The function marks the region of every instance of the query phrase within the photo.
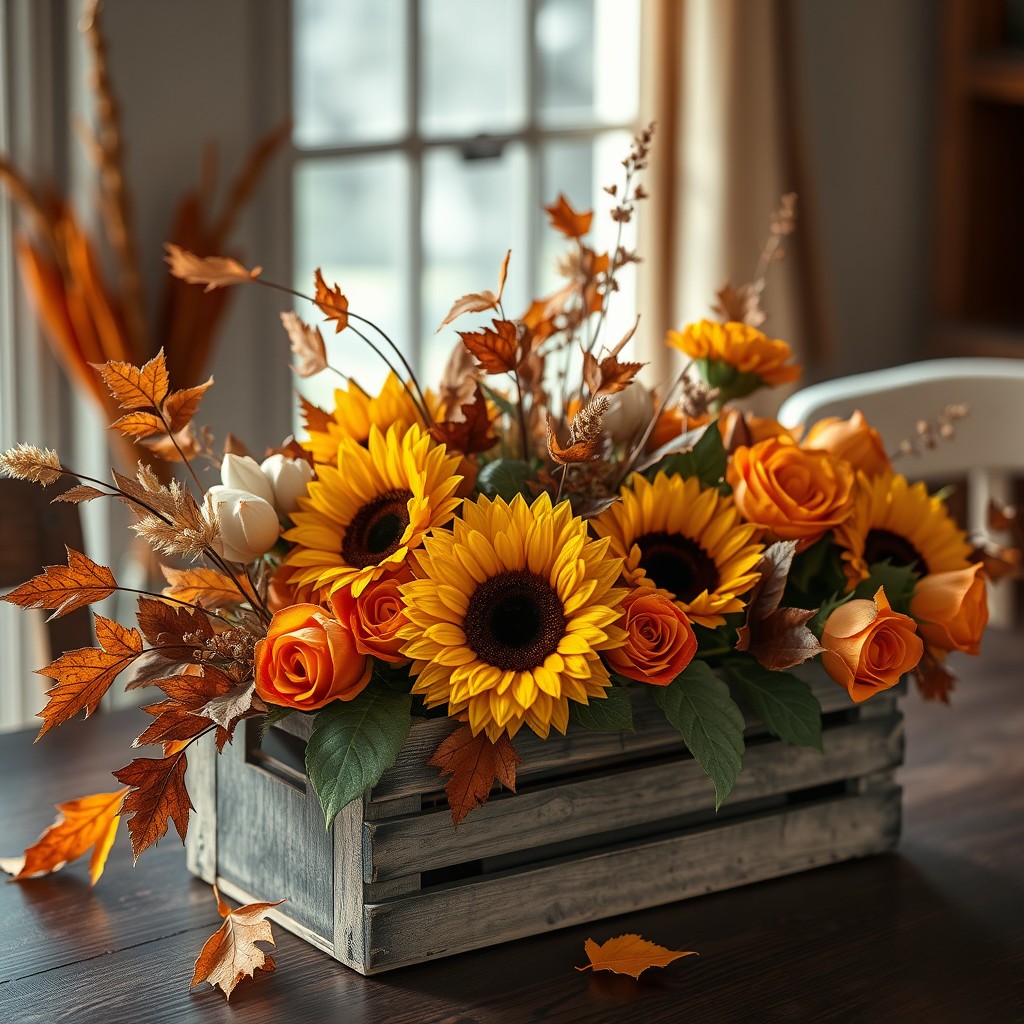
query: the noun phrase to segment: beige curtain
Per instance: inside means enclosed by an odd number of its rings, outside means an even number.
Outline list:
[[[727,279],[739,284],[751,278],[767,232],[769,216],[785,192],[799,192],[797,234],[788,240],[786,260],[771,267],[766,294],[767,332],[790,342],[810,369],[826,360],[832,347],[822,275],[815,272],[815,203],[801,142],[797,79],[794,66],[791,4],[786,0],[644,0],[644,78],[642,84],[642,116],[658,124],[649,177],[653,196],[641,224],[641,248],[647,259],[639,284],[641,309],[652,328],[647,337],[708,315],[716,292]],[[662,379],[672,371],[671,353],[656,345],[654,375]],[[780,400],[777,393],[766,397],[770,407]]]

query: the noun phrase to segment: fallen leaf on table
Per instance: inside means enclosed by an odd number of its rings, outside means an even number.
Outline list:
[[[89,869],[92,886],[101,876],[120,821],[120,806],[128,790],[125,788],[115,792],[89,795],[57,805],[58,817],[25,852],[23,858],[0,858],[0,869],[15,876],[15,880],[28,879],[56,871],[93,848]]]
[[[213,890],[218,902],[218,911],[224,919],[222,926],[205,944],[196,962],[190,990],[203,981],[222,989],[227,1000],[236,986],[245,977],[252,977],[257,969],[271,971],[275,969],[275,961],[256,942],[274,943],[270,922],[265,919],[267,912],[285,901],[251,903],[231,910],[220,896],[215,884]]]
[[[577,967],[577,971],[594,970],[607,970],[637,978],[649,967],[664,967],[683,956],[698,955],[693,951],[674,951],[649,941],[636,934],[626,934],[610,939],[600,945],[591,939],[585,941],[585,951],[591,963],[582,967]]]

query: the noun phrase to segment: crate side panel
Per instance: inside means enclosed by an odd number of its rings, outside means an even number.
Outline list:
[[[212,885],[217,879],[217,822],[216,781],[217,755],[214,736],[210,734],[200,738],[187,753],[186,787],[195,812],[190,817],[186,840],[186,859],[188,871]]]
[[[455,831],[447,808],[437,808],[420,814],[364,824],[370,873],[366,881],[377,881],[492,856],[706,811],[709,820],[714,818],[713,789],[702,768],[683,750],[676,760],[538,788],[496,799],[473,811]],[[903,717],[897,714],[884,719],[840,725],[824,732],[824,753],[773,741],[751,746],[727,806],[856,777],[895,766],[903,759]]]
[[[326,829],[320,805],[310,785],[303,786],[281,779],[246,759],[246,748],[249,738],[241,733],[217,760],[217,874],[267,902],[287,897],[288,914],[303,926],[332,941],[334,933],[334,853],[332,833]]]
[[[893,848],[899,836],[900,792],[895,787],[886,792],[838,798],[676,836],[440,890],[426,892],[366,907],[370,972],[381,971],[695,896]]]

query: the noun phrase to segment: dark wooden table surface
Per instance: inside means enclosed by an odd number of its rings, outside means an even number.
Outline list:
[[[904,836],[897,852],[566,930],[366,980],[276,927],[278,971],[241,984],[229,1004],[206,984],[189,995],[192,963],[219,921],[209,887],[188,877],[182,845],[170,834],[134,868],[125,835],[121,834],[100,884],[90,892],[84,864],[38,881],[0,885],[0,1022],[306,1021],[379,1022],[566,1022],[907,1021],[924,1024],[1024,1021],[1024,638],[994,633],[981,659],[959,659],[961,682],[952,708],[925,704],[913,693],[904,702],[908,726]],[[138,728],[138,714],[123,712],[69,724],[34,747],[31,731],[0,736],[0,855],[15,855],[51,821],[53,802],[114,786],[107,772],[126,762],[127,744]],[[634,982],[631,978],[576,972],[587,936],[600,940],[631,930],[668,946],[701,952]]]

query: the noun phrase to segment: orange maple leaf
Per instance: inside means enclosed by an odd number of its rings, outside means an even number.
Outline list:
[[[252,703],[250,694],[247,703],[240,693],[222,709],[216,702],[240,689],[235,679],[211,665],[202,665],[198,671],[152,680],[151,684],[162,689],[167,696],[164,700],[142,707],[143,712],[155,716],[155,721],[132,743],[135,747],[172,741],[193,739],[213,724],[215,714],[221,727],[218,731],[218,744],[221,748],[228,740],[238,719],[247,715]],[[251,687],[252,683],[242,684],[243,689]]]
[[[323,409],[311,402],[303,396],[299,395],[299,404],[303,425],[307,432],[327,432],[328,426],[334,422],[333,417]]]
[[[126,788],[112,793],[101,793],[82,797],[56,805],[58,816],[53,824],[47,827],[34,844],[26,849],[22,858],[13,859],[9,866],[19,868],[12,872],[16,880],[34,878],[56,871],[93,848],[89,869],[91,885],[95,885],[103,872],[108,853],[114,841],[120,818],[120,806],[127,792]]]
[[[189,812],[193,809],[185,787],[184,779],[187,764],[183,749],[167,758],[136,758],[128,765],[112,773],[116,779],[130,788],[120,811],[125,815],[136,861],[142,852],[166,834],[169,820],[173,822],[180,838],[184,841],[188,826]]]
[[[493,374],[509,372],[515,369],[520,360],[520,340],[517,326],[513,321],[503,320],[492,320],[494,329],[484,328],[476,332],[458,332],[467,349],[475,356],[486,371]]]
[[[172,275],[189,283],[206,285],[205,292],[219,288],[248,282],[258,277],[263,269],[258,266],[250,270],[234,259],[219,256],[201,257],[173,243],[166,243],[164,247],[167,254],[165,259],[169,266]]]
[[[492,743],[483,731],[475,737],[469,724],[459,728],[444,740],[427,763],[439,769],[440,773],[453,775],[446,787],[453,825],[457,826],[472,809],[487,803],[495,779],[515,793],[516,766],[520,761],[507,735],[503,733],[496,743]]]
[[[348,326],[348,301],[341,291],[339,286],[328,287],[319,268],[315,272],[315,303],[324,314],[327,320],[335,322],[335,332],[339,333]]]
[[[110,428],[119,430],[123,435],[137,439],[141,439],[155,435],[166,433],[165,425],[158,415],[150,412],[136,410],[125,414],[110,424]]]
[[[551,205],[543,208],[549,214],[551,226],[569,238],[578,238],[586,234],[590,229],[593,215],[592,211],[579,212],[573,209],[564,194],[560,193],[556,201]]]
[[[68,652],[38,672],[57,681],[57,685],[47,691],[48,703],[38,715],[45,720],[36,739],[41,738],[49,729],[66,721],[83,709],[87,717],[95,711],[100,701],[118,674],[143,652],[142,638],[137,630],[126,628],[115,622],[97,614],[95,618],[96,635],[101,648],[85,648]]]
[[[166,397],[164,404],[164,410],[170,426],[170,432],[176,434],[185,429],[195,414],[204,394],[213,385],[214,381],[212,375],[208,380],[197,386],[172,392]]]
[[[476,383],[473,400],[461,406],[462,420],[446,420],[431,427],[429,432],[434,439],[450,448],[468,455],[486,451],[496,443],[498,439],[494,432],[487,403],[479,384]]]
[[[56,565],[45,566],[44,571],[1,598],[5,601],[26,608],[42,608],[53,612],[52,618],[56,618],[109,597],[118,587],[110,569],[95,562],[76,550],[66,546],[68,566]]]
[[[447,315],[437,329],[436,333],[463,314],[471,312],[481,312],[491,309],[497,310],[500,304],[506,279],[511,250],[507,250],[499,272],[499,280],[497,293],[486,290],[481,292],[464,295],[455,301]]]
[[[127,410],[148,409],[159,409],[170,389],[169,377],[162,348],[156,355],[140,368],[130,363],[114,360],[99,364],[91,364],[99,373],[114,398],[122,408]]]
[[[607,970],[622,974],[626,974],[638,979],[645,970],[651,967],[664,967],[682,957],[699,954],[693,951],[682,951],[670,950],[647,940],[636,934],[625,934],[610,939],[600,945],[590,938],[585,941],[585,951],[590,962],[577,970]]]
[[[239,591],[229,576],[218,571],[206,568],[198,568],[183,570],[161,565],[161,570],[169,585],[163,592],[167,596],[212,610],[235,605],[239,602]],[[252,594],[251,585],[242,577],[236,577],[239,584],[248,594]]]
[[[252,903],[231,910],[222,899],[216,886],[212,886],[219,906],[218,911],[224,919],[222,926],[205,944],[195,964],[194,973],[190,989],[204,981],[223,990],[227,999],[240,981],[247,977],[252,977],[257,969],[271,971],[275,969],[273,958],[255,944],[261,942],[274,943],[270,922],[265,919],[268,912],[285,901]]]

